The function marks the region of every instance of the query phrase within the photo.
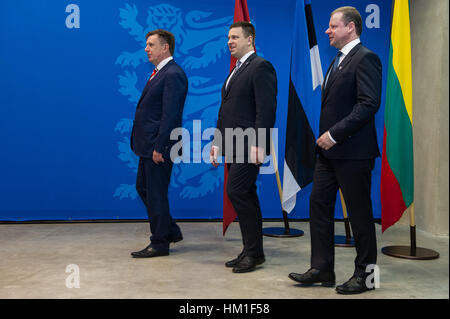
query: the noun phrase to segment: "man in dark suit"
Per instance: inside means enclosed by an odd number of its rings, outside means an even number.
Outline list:
[[[228,174],[226,189],[229,198],[238,216],[243,242],[243,249],[238,257],[226,263],[226,267],[233,267],[233,272],[238,273],[253,271],[256,267],[265,261],[262,233],[262,216],[256,189],[256,181],[261,163],[264,161],[264,156],[270,154],[270,134],[275,122],[277,86],[276,73],[271,63],[255,54],[254,50],[255,28],[250,22],[237,22],[230,26],[228,37],[228,44],[231,55],[237,59],[236,66],[228,76],[222,88],[222,101],[218,116],[217,128],[210,154],[213,165],[217,167],[218,155],[224,155]]]
[[[343,294],[354,294],[373,289],[373,285],[366,283],[368,266],[376,264],[377,249],[371,199],[371,174],[375,159],[379,154],[374,118],[380,106],[382,69],[380,60],[377,55],[362,45],[359,39],[362,29],[362,20],[358,11],[352,7],[343,7],[335,10],[331,15],[329,27],[326,31],[331,45],[337,48],[339,52],[327,72],[322,92],[322,101],[320,121],[320,136],[317,141],[318,152],[313,181],[313,186],[310,198],[311,260],[311,268],[304,274],[290,273],[289,278],[304,284],[320,283],[324,286],[335,287],[334,260],[334,210],[337,191],[341,188],[348,212],[348,216],[354,234],[356,250],[355,269],[352,277],[344,284],[336,287],[337,292]]]
[[[131,137],[131,148],[139,158],[136,186],[137,192],[147,208],[151,234],[150,243],[145,249],[130,254],[136,258],[145,258],[169,255],[169,244],[182,240],[182,234],[179,227],[172,218],[169,211],[168,191],[173,163],[170,157],[170,150],[176,141],[170,140],[170,134],[172,130],[181,126],[183,109],[186,97],[188,85],[187,78],[184,72],[172,58],[175,46],[175,40],[173,34],[164,30],[156,30],[148,33],[145,50],[151,63],[156,67],[143,91],[137,106]]]

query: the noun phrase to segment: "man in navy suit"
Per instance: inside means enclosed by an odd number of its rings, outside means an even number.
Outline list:
[[[176,142],[169,139],[172,130],[181,126],[183,109],[187,93],[188,83],[186,75],[173,59],[175,40],[173,34],[165,30],[156,30],[148,33],[146,37],[146,52],[150,62],[156,67],[143,91],[137,106],[131,137],[131,148],[139,158],[136,186],[137,191],[147,209],[151,232],[150,243],[145,249],[130,254],[136,258],[145,258],[169,255],[169,244],[183,240],[181,230],[170,215],[168,197],[168,191],[173,163],[170,157],[170,149]]]
[[[231,55],[237,59],[236,66],[228,76],[222,88],[222,101],[218,116],[217,128],[210,154],[213,165],[217,167],[218,155],[224,155],[228,174],[226,189],[229,198],[238,216],[243,242],[243,250],[236,258],[227,262],[226,267],[233,267],[233,272],[238,273],[253,271],[256,267],[265,261],[262,233],[262,216],[256,189],[256,180],[259,172],[259,168],[264,159],[265,154],[270,154],[270,129],[274,126],[276,111],[277,82],[276,73],[271,63],[255,54],[254,50],[255,28],[250,22],[237,22],[230,26],[228,37],[228,44]]]
[[[312,190],[310,198],[311,262],[311,268],[304,274],[290,273],[289,278],[304,284],[320,283],[324,286],[333,287],[335,283],[334,262],[334,210],[337,191],[341,189],[347,207],[349,220],[354,234],[357,255],[354,262],[355,267],[353,276],[342,285],[336,287],[337,292],[343,294],[356,294],[373,289],[373,284],[365,284],[371,268],[367,266],[376,265],[377,249],[371,198],[371,172],[374,166],[375,158],[380,155],[377,140],[374,117],[380,106],[382,70],[380,58],[360,43],[360,35],[362,31],[362,20],[358,11],[352,7],[341,7],[332,12],[327,32],[330,44],[340,50],[327,72],[322,92],[322,104],[319,129],[321,134],[317,141],[318,155],[315,167]]]

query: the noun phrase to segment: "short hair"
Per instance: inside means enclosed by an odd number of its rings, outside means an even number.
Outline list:
[[[242,28],[244,36],[247,38],[250,36],[254,37],[253,38],[253,46],[255,43],[255,37],[256,35],[255,28],[250,22],[244,21],[239,21],[232,24],[229,29],[240,27]]]
[[[160,29],[159,29],[148,32],[146,36],[146,40],[147,38],[153,35],[158,35],[161,44],[168,44],[169,46],[169,50],[172,56],[174,55],[175,47],[175,39],[174,35],[170,32],[166,30]]]
[[[349,6],[346,6],[338,8],[331,13],[331,17],[332,16],[336,13],[342,12],[340,13],[344,14],[342,16],[342,21],[343,19],[345,25],[349,25],[347,24],[354,21],[356,33],[359,37],[360,36],[362,32],[362,19],[360,14],[356,8]]]

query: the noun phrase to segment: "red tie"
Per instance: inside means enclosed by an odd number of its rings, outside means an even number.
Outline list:
[[[155,68],[152,73],[149,79],[149,81],[151,81],[155,74],[156,74],[158,70],[159,69]]]

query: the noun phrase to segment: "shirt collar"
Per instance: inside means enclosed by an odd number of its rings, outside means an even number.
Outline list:
[[[158,72],[159,71],[170,61],[173,60],[173,57],[171,56],[163,60],[158,64],[156,68],[157,68]]]
[[[253,50],[251,51],[250,51],[247,53],[242,57],[240,58],[242,59],[239,59],[242,65],[248,58],[248,57],[254,53],[256,52]]]
[[[344,56],[348,55],[348,54],[355,46],[361,42],[360,39],[361,38],[357,38],[348,43],[340,50],[343,54]]]

